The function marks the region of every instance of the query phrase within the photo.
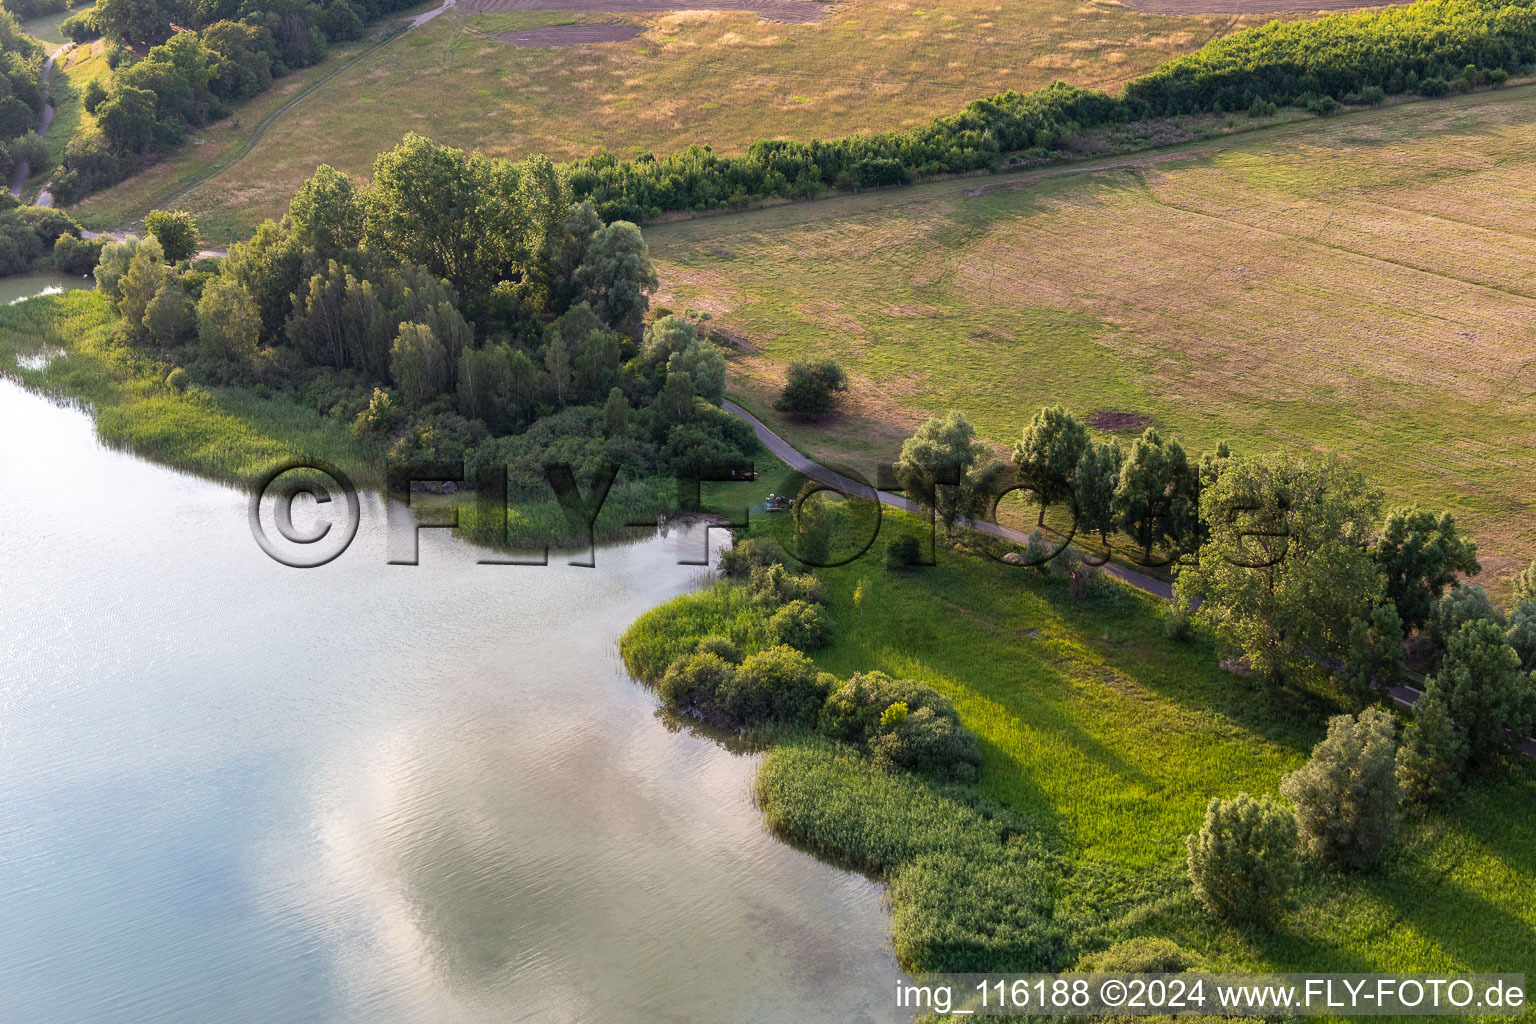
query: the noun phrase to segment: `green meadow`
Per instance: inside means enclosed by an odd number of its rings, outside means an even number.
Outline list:
[[[1534,971],[1536,960],[1536,772],[1524,761],[1503,777],[1478,779],[1451,805],[1411,813],[1380,869],[1358,874],[1310,868],[1291,909],[1269,930],[1243,931],[1214,922],[1189,894],[1183,874],[1184,837],[1198,829],[1210,797],[1277,792],[1281,776],[1301,765],[1343,704],[1329,691],[1283,690],[1224,670],[1210,644],[1168,640],[1161,601],[1118,585],[1093,600],[1073,599],[1065,583],[1035,569],[1014,567],[941,544],[935,567],[895,571],[883,568],[878,554],[892,537],[921,528],[913,516],[887,510],[873,552],[843,567],[817,570],[835,626],[833,643],[813,655],[818,666],[842,678],[873,669],[921,682],[951,697],[965,725],[980,737],[984,761],[978,782],[958,805],[998,805],[1019,815],[1067,864],[1066,899],[1101,897],[1102,943],[1139,934],[1170,937],[1218,967],[1245,970],[1426,971]],[[944,835],[934,810],[956,796],[949,788],[897,799],[890,788],[930,783],[882,782],[827,743],[790,735],[770,748],[762,771],[769,821],[840,859],[875,861],[901,857],[900,834]],[[642,668],[712,631],[735,635],[744,654],[755,646],[743,606],[728,586],[678,598],[639,620],[625,639],[626,656]],[[887,807],[891,821],[859,826],[860,816],[826,811],[865,798]],[[708,493],[720,507],[750,499],[748,488],[716,484]],[[759,517],[752,532],[789,538],[788,516]],[[861,579],[869,589],[861,608],[852,597]]]

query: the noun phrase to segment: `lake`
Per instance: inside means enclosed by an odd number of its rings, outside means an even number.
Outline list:
[[[475,565],[485,553],[438,530],[422,531],[420,566],[387,565],[382,499],[364,493],[357,541],[328,566],[300,571],[269,560],[251,538],[245,493],[99,446],[88,416],[0,381],[0,518],[7,530],[0,596],[0,1019],[33,1022],[705,1022],[852,1022],[903,1020],[889,1004],[895,967],[879,885],[778,843],[765,830],[749,793],[757,759],[664,720],[651,693],[627,676],[615,640],[642,611],[701,583],[700,568],[675,564],[703,541],[681,532],[597,551],[596,569]]]

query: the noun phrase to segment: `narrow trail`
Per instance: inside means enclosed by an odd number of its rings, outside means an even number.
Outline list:
[[[30,162],[24,159],[14,167],[10,192],[19,199],[30,175]],[[72,47],[74,43],[66,43],[48,55],[39,77],[40,85],[47,86],[56,60]],[[54,117],[54,109],[50,98],[45,101],[36,133],[41,137],[45,134]]]
[[[848,494],[870,496],[871,489],[868,485],[850,480],[804,455],[749,412],[727,399],[720,407],[751,425],[760,443],[793,470],[819,482],[838,488]],[[1172,599],[1172,586],[1161,581],[1110,562],[1101,567],[1105,573],[1130,586],[1159,598]],[[1028,542],[1030,536],[1024,532],[994,523],[963,520],[964,525],[989,535],[1023,544]],[[1399,707],[1410,708],[1424,695],[1422,689],[1405,683],[1387,688],[1387,693]],[[882,503],[911,512],[920,511],[917,505],[903,496],[876,490],[873,495]],[[1522,751],[1526,756],[1536,757],[1536,737],[1523,744]],[[1406,678],[1422,687],[1425,676],[1407,671]]]

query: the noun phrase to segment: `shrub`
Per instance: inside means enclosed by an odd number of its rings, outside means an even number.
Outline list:
[[[696,652],[702,654],[712,654],[731,664],[738,664],[741,660],[741,656],[735,645],[725,637],[717,635],[709,635],[702,638],[697,645]]]
[[[1441,699],[1425,694],[1414,706],[1414,720],[1407,728],[1397,755],[1396,775],[1403,794],[1409,800],[1422,803],[1453,794],[1459,788],[1461,775],[1467,761],[1467,747],[1464,733],[1451,719]]]
[[[830,622],[821,608],[806,601],[797,599],[790,601],[773,614],[769,620],[769,633],[775,642],[787,645],[803,651],[814,650],[826,645],[830,638],[831,630]]]
[[[771,537],[752,537],[737,542],[721,553],[717,568],[723,576],[739,579],[749,579],[755,569],[786,564],[786,557],[778,541]]]
[[[887,725],[887,715],[882,713],[880,730],[869,741],[869,750],[876,762],[883,765],[931,774],[940,779],[968,782],[975,781],[981,761],[980,751],[974,734],[962,727],[956,718],[939,714],[930,706],[914,712],[892,717]]]
[[[921,559],[921,547],[917,537],[910,535],[903,535],[890,542],[885,549],[884,566],[891,570],[904,570],[917,564]]]
[[[1524,601],[1536,601],[1536,558],[1516,576],[1513,582],[1513,599],[1517,603]]]
[[[1201,966],[1201,958],[1170,940],[1162,937],[1142,936],[1119,942],[1105,950],[1081,959],[1075,966],[1075,970],[1091,973],[1128,974],[1133,973],[1178,973]]]
[[[705,718],[713,717],[718,706],[718,695],[723,686],[736,675],[736,668],[717,654],[710,652],[700,652],[688,658],[680,659],[669,668],[657,686],[658,693],[664,702],[677,711]]]
[[[1326,116],[1337,112],[1340,108],[1340,103],[1333,96],[1322,96],[1313,98],[1307,102],[1306,109],[1312,113]]]
[[[829,677],[823,677],[804,654],[788,646],[779,645],[746,657],[730,677],[720,680],[715,707],[725,723],[737,728],[769,722],[810,724],[814,720],[827,694]],[[724,665],[717,656],[708,656]]]
[[[82,44],[99,37],[98,33],[89,9],[65,18],[59,25],[59,31],[63,37],[77,44]]]
[[[176,367],[170,371],[165,380],[166,385],[177,392],[185,391],[188,385],[188,378],[186,370],[181,367]]]
[[[1450,90],[1450,85],[1445,79],[1438,77],[1432,77],[1422,80],[1417,91],[1424,97],[1432,98],[1445,95]]]
[[[1327,737],[1315,746],[1308,764],[1283,778],[1280,793],[1293,803],[1300,846],[1304,852],[1335,865],[1365,869],[1377,862],[1400,824],[1401,794],[1395,772],[1396,744],[1394,718],[1381,708],[1369,708],[1358,716],[1340,715],[1330,719]]]
[[[759,601],[782,605],[796,600],[819,603],[822,599],[822,591],[819,583],[813,575],[790,573],[782,563],[752,568],[750,575],[750,589]]]
[[[56,265],[62,273],[88,277],[94,269],[100,257],[103,243],[100,239],[85,239],[68,233],[59,235],[54,244],[54,256]]]
[[[82,94],[82,103],[86,111],[94,115],[98,106],[107,98],[107,91],[98,79],[92,79],[85,87]]]
[[[1163,623],[1164,633],[1168,639],[1177,643],[1186,643],[1194,640],[1195,634],[1193,618],[1188,605],[1184,602],[1175,602],[1164,615]]]
[[[1199,833],[1187,838],[1189,876],[1197,899],[1214,915],[1236,922],[1255,925],[1274,915],[1287,900],[1297,877],[1296,822],[1292,813],[1267,795],[1257,800],[1244,793],[1230,799],[1213,798],[1208,805],[1204,824]]]
[[[975,736],[963,727],[948,698],[914,681],[893,679],[883,672],[858,673],[830,694],[821,710],[817,723],[824,735],[865,748],[881,764],[930,774],[943,779],[974,780],[982,759]]]
[[[835,394],[848,390],[846,374],[838,363],[829,359],[808,362],[800,361],[791,363],[788,368],[786,386],[774,406],[776,410],[805,419],[821,419],[830,414],[835,407]]]

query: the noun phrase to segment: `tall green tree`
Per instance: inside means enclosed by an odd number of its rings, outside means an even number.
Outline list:
[[[1200,515],[1211,535],[1199,549],[1197,563],[1179,565],[1174,589],[1181,602],[1202,601],[1194,616],[1226,646],[1273,683],[1321,672],[1324,664],[1347,654],[1350,623],[1366,614],[1382,593],[1382,580],[1364,544],[1378,516],[1380,495],[1359,476],[1332,459],[1306,459],[1284,454],[1236,459],[1200,497]]]
[[[975,428],[959,410],[952,410],[943,416],[931,418],[921,425],[915,434],[904,442],[895,469],[897,479],[910,499],[932,511],[950,533],[959,520],[973,514],[976,504],[978,463],[986,451],[985,445],[975,437]]]
[[[1124,452],[1115,440],[1090,445],[1085,448],[1072,475],[1074,494],[1077,507],[1079,529],[1098,533],[1105,545],[1117,528],[1114,501],[1124,460]]]
[[[362,239],[365,216],[362,200],[357,187],[350,177],[329,165],[323,164],[300,187],[289,204],[289,217],[295,237],[318,259],[332,259],[358,247]]]
[[[1069,501],[1073,496],[1073,477],[1078,464],[1091,443],[1085,426],[1063,407],[1055,406],[1041,409],[1024,429],[1021,439],[1014,447],[1012,457],[1016,469],[1018,483],[1033,490],[1039,498],[1040,508],[1037,525],[1043,525],[1047,506]]]
[[[1386,581],[1386,594],[1394,604],[1405,627],[1410,630],[1424,626],[1437,600],[1458,574],[1474,575],[1482,569],[1476,557],[1476,542],[1459,534],[1453,516],[1447,512],[1437,515],[1417,505],[1390,511],[1372,546],[1372,553]]]
[[[1425,693],[1413,706],[1414,719],[1407,727],[1397,757],[1396,775],[1405,798],[1421,803],[1451,795],[1459,788],[1468,755],[1466,733],[1451,718],[1441,696]]]
[[[628,337],[639,338],[645,313],[649,306],[649,295],[659,284],[640,230],[628,221],[616,221],[605,226],[593,236],[574,278],[579,297],[590,303],[594,311],[613,329]]]
[[[205,283],[197,308],[197,321],[199,340],[206,351],[219,358],[240,359],[254,354],[258,345],[262,327],[259,309],[247,289],[230,275],[222,274]]]
[[[1374,688],[1392,686],[1402,679],[1404,667],[1404,630],[1396,609],[1389,601],[1374,605],[1367,614],[1355,618],[1350,627],[1344,672],[1340,673],[1354,701],[1362,706],[1372,700]]]
[[[422,324],[406,322],[400,325],[399,332],[391,353],[391,373],[402,394],[411,402],[417,405],[424,404],[443,392],[448,383],[447,354],[428,326]]]
[[[1536,679],[1520,668],[1519,657],[1508,643],[1501,627],[1488,619],[1468,620],[1451,639],[1440,670],[1426,680],[1425,695],[1443,703],[1447,713],[1466,735],[1469,764],[1487,764],[1512,743],[1523,743],[1536,725]]]
[[[1157,430],[1149,427],[1132,445],[1123,463],[1112,507],[1117,523],[1143,548],[1143,559],[1149,561],[1154,548],[1161,547],[1171,552],[1179,552],[1196,532],[1198,520],[1198,479],[1183,448],[1176,439],[1165,440]]]

